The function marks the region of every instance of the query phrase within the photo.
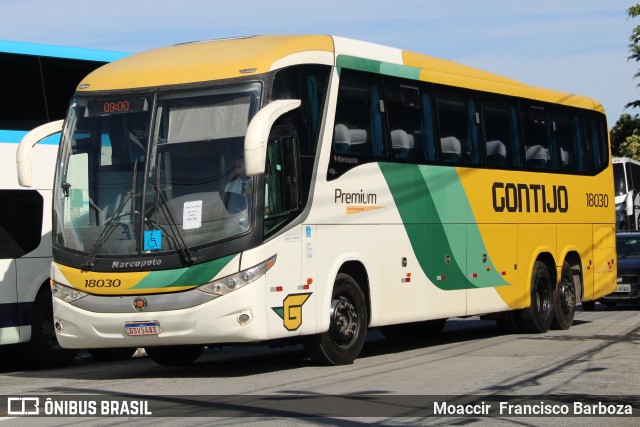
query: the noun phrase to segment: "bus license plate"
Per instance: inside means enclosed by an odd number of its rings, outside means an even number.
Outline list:
[[[158,321],[142,321],[138,322],[125,322],[125,328],[127,335],[131,336],[150,335],[158,335],[161,331],[160,326]]]
[[[627,293],[631,291],[631,285],[627,284],[620,284],[622,285],[617,285],[617,287],[615,291],[613,292],[620,293]]]

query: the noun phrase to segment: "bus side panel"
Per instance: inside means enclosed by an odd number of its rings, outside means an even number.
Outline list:
[[[427,224],[427,243],[428,257],[424,254],[428,261],[423,267],[436,286],[429,289],[429,317],[433,319],[467,315],[466,298],[467,291],[466,264],[467,224]]]
[[[379,267],[381,280],[380,285],[380,324],[385,325],[424,320],[427,315],[427,293],[430,285],[417,260],[403,225],[382,225],[381,230],[381,263]],[[426,229],[426,225],[421,227]]]
[[[559,257],[556,259],[556,263],[559,277],[563,263],[566,258],[568,252],[573,251],[577,252],[580,256],[582,275],[583,296],[587,294],[591,295],[593,291],[594,275],[592,266],[593,260],[592,240],[593,236],[591,224],[566,224],[558,227],[558,240],[557,244]],[[575,290],[579,293],[581,291]]]
[[[555,259],[556,253],[556,224],[521,224],[517,226],[518,228],[518,246],[517,279],[514,286],[496,288],[507,304],[513,309],[518,309],[530,307],[531,299],[530,289],[531,287],[531,273],[537,257],[542,253],[550,253]],[[556,266],[548,266],[552,268]]]
[[[10,259],[0,259],[0,345],[7,344],[12,344],[20,342],[19,323],[19,306],[17,297],[16,280],[16,269],[14,260]]]
[[[593,300],[606,295],[614,291],[616,287],[617,273],[617,267],[615,243],[615,231],[613,227],[608,225],[593,225],[593,231],[594,241],[593,245],[594,249],[594,267],[595,271],[593,291],[592,295],[587,294],[584,300]]]
[[[496,289],[503,287],[511,287],[515,285],[517,277],[516,265],[517,261],[517,226],[513,224],[481,224],[477,225],[468,225],[467,272],[470,285],[467,295],[467,315],[505,311],[510,310],[509,306],[500,296]]]

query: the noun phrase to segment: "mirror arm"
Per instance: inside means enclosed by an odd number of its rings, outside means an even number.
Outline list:
[[[286,99],[273,101],[258,111],[249,124],[245,138],[245,145],[244,149],[245,159],[245,168],[247,176],[254,176],[264,173],[268,137],[272,126],[275,121],[284,114],[300,106],[301,100]]]
[[[57,133],[61,132],[63,125],[63,120],[57,120],[37,127],[27,133],[21,140],[17,148],[16,159],[19,185],[23,187],[32,187],[32,148],[43,139]]]

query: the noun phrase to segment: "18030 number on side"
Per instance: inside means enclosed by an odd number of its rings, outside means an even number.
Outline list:
[[[121,287],[121,279],[86,279],[85,282],[85,288],[100,288]]]
[[[609,195],[601,193],[585,193],[586,197],[586,206],[588,207],[605,208],[609,206]]]

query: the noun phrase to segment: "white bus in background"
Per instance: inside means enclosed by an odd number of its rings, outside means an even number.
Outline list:
[[[616,228],[619,230],[636,230],[640,229],[640,161],[625,157],[614,157],[612,160],[613,164],[615,201],[616,211]]]
[[[0,345],[22,344],[19,354],[27,360],[30,366],[45,367],[60,366],[72,360],[78,351],[63,349],[58,345],[53,327],[49,274],[51,259],[51,193],[58,146],[60,135],[56,134],[40,142],[33,150],[33,187],[26,189],[19,186],[16,171],[17,144],[28,131],[44,123],[64,118],[72,95],[81,79],[96,68],[107,62],[124,57],[126,53],[7,41],[0,41],[0,67],[2,74],[0,81],[0,212]],[[122,356],[124,351],[103,351],[91,352],[98,359],[107,359]]]

